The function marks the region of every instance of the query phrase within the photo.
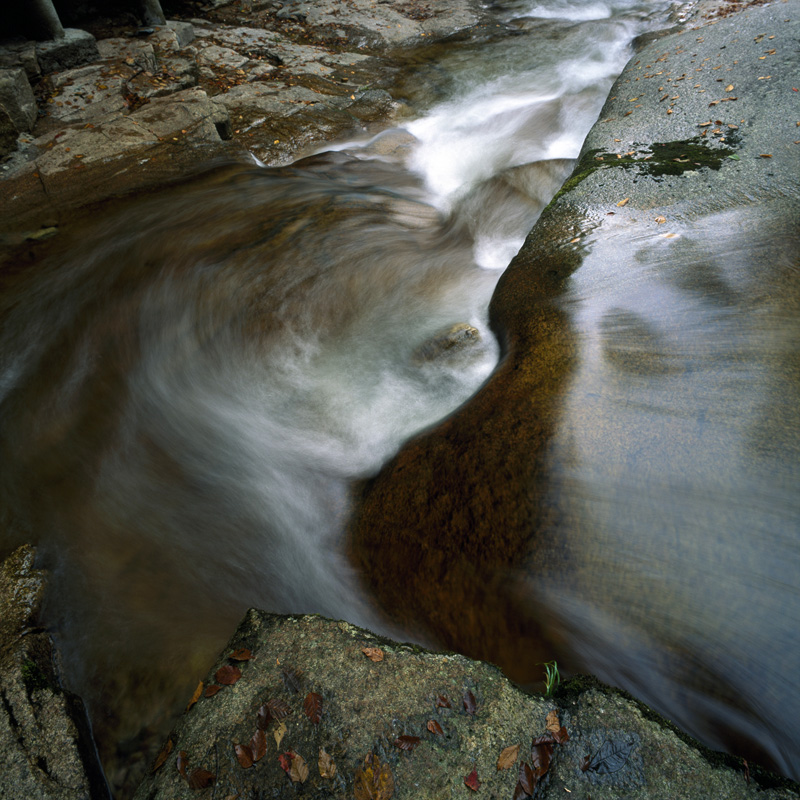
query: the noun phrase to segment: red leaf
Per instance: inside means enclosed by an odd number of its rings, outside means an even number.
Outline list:
[[[257,726],[261,731],[265,730],[272,719],[272,714],[267,704],[263,704],[259,709],[257,713]]]
[[[218,684],[227,685],[233,685],[241,678],[242,674],[238,667],[231,665],[225,665],[216,671],[215,678]]]
[[[534,747],[545,744],[554,744],[556,741],[552,733],[546,733],[533,738],[531,744],[532,747]]]
[[[241,767],[246,769],[252,766],[254,761],[251,748],[240,744],[236,744],[234,749],[239,763]]]
[[[176,766],[177,770],[181,776],[185,779],[187,779],[187,770],[189,758],[187,751],[180,751],[176,759]]]
[[[162,767],[174,747],[171,737],[164,746],[157,757],[152,771],[155,772]]]
[[[513,797],[513,800],[529,800],[533,796],[527,792],[519,781],[516,785]]]
[[[474,791],[477,791],[481,784],[478,778],[476,769],[473,769],[469,775],[464,778],[464,782],[467,787]]]
[[[528,797],[532,795],[537,782],[537,778],[534,773],[530,765],[526,762],[521,762],[518,777],[518,784]]]
[[[451,708],[451,704],[447,697],[443,695],[439,695],[436,703],[436,707],[441,708]]]
[[[267,749],[267,743],[266,736],[263,730],[257,730],[253,736],[250,743],[250,748],[252,755],[253,762],[257,762],[266,755]]]
[[[189,775],[188,782],[190,789],[200,789],[210,787],[215,781],[215,775],[207,770],[198,768]]]
[[[323,699],[319,694],[313,692],[309,692],[304,701],[304,711],[309,720],[315,725],[319,723],[322,715]]]
[[[288,752],[284,752],[278,756],[280,767],[288,774],[290,773],[291,767],[292,754]]]
[[[477,702],[475,697],[473,693],[468,689],[463,696],[463,702],[464,708],[467,713],[471,715],[475,715],[477,708]]]
[[[283,719],[291,713],[291,710],[288,704],[284,701],[280,699],[271,699],[267,701],[266,705],[274,719],[279,720]]]
[[[210,684],[206,689],[204,693],[205,698],[212,697],[220,691],[222,687],[218,685],[214,684]]]
[[[253,658],[252,652],[249,649],[244,648],[233,651],[229,654],[228,659],[236,661],[247,661]]]
[[[402,750],[409,751],[413,750],[421,741],[420,737],[409,735],[401,735],[394,742],[395,746]]]
[[[433,720],[429,720],[427,723],[427,727],[428,731],[434,734],[442,736],[443,735],[443,731],[440,725],[437,721]]]

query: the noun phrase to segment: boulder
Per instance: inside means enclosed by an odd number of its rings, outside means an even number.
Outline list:
[[[135,795],[136,800],[169,800],[202,796],[197,790],[212,787],[215,797],[334,798],[365,800],[422,800],[481,796],[507,799],[529,797],[523,790],[526,770],[540,770],[536,798],[687,798],[790,800],[798,797],[796,785],[759,775],[748,776],[735,760],[707,752],[628,696],[591,680],[575,681],[554,697],[525,694],[489,664],[391,641],[346,623],[313,616],[279,616],[251,609],[195,696]]]
[[[40,70],[44,73],[58,71],[74,67],[91,62],[99,58],[99,54],[95,38],[86,31],[78,29],[65,29],[65,36],[62,38],[36,43],[36,54]]]
[[[109,795],[96,755],[85,710],[80,699],[62,689],[52,641],[47,633],[36,627],[45,585],[44,574],[34,568],[34,549],[24,545],[10,555],[0,566],[0,776],[0,798],[38,800],[105,800]]]
[[[6,113],[13,123],[18,132],[30,131],[33,127],[37,117],[37,108],[35,99],[25,71],[21,68],[0,70],[0,106]]]

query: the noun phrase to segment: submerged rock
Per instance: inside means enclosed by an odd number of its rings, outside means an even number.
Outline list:
[[[516,688],[493,666],[453,654],[432,653],[415,646],[394,642],[352,625],[315,616],[279,616],[251,609],[166,743],[148,778],[138,787],[137,800],[198,797],[197,788],[212,787],[216,797],[297,797],[408,799],[464,798],[474,789],[480,796],[497,798],[530,797],[522,790],[526,765],[539,770],[536,798],[619,798],[760,798],[770,800],[797,798],[796,787],[766,788],[720,757],[715,759],[626,695],[592,681],[571,684],[556,697],[531,696]]]
[[[24,545],[10,555],[0,566],[0,797],[33,800],[92,800],[110,797],[97,758],[82,700],[61,688],[52,641],[47,633],[36,627],[45,586],[44,573],[34,568],[34,548]]]
[[[468,323],[457,323],[438,333],[414,351],[413,358],[414,363],[423,363],[439,359],[444,357],[449,358],[462,355],[481,341],[481,336],[478,329],[468,324]]]

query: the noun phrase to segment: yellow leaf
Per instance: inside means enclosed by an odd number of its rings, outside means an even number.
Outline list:
[[[500,754],[497,761],[497,771],[508,769],[516,762],[518,756],[520,745],[516,744],[505,748]]]
[[[662,216],[659,216],[655,218],[655,220],[658,224],[662,224],[666,222],[666,218]]]
[[[274,730],[273,734],[276,741],[276,745],[279,749],[282,740],[287,731],[287,727],[285,723],[281,722],[280,726]]]
[[[630,198],[624,198],[624,199],[620,201],[615,204],[619,207],[622,207],[626,205],[629,201]]]
[[[193,705],[197,702],[201,695],[203,688],[203,681],[200,681],[197,686],[186,708],[187,713],[191,709]]]
[[[734,87],[733,84],[729,84],[729,85],[725,87],[725,91],[728,92],[733,91]]]

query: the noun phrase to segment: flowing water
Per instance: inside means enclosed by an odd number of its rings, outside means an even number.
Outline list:
[[[104,755],[112,762],[117,739],[135,738],[142,725],[162,726],[202,675],[247,608],[321,613],[392,633],[345,556],[343,537],[354,482],[375,474],[408,437],[451,413],[484,383],[498,362],[499,348],[486,321],[494,286],[543,207],[564,179],[636,35],[664,24],[668,3],[514,0],[495,9],[514,34],[438,50],[410,67],[405,97],[419,116],[368,141],[343,143],[285,168],[231,164],[149,197],[119,204],[51,241],[35,264],[5,271],[1,303],[2,502],[6,519],[2,549],[33,539],[53,576],[46,616],[63,652],[68,681],[89,700]],[[624,300],[615,294],[624,281],[600,254],[582,270],[565,302],[589,354],[573,377],[553,446],[548,498],[576,522],[541,532],[544,571],[531,588],[558,623],[559,659],[569,667],[590,670],[657,703],[660,683],[681,682],[665,653],[696,651],[698,667],[742,690],[755,681],[766,706],[727,718],[731,730],[752,733],[753,719],[765,710],[781,717],[758,728],[766,753],[786,772],[792,764],[777,727],[797,746],[797,708],[786,702],[793,664],[770,656],[770,636],[796,637],[798,625],[796,476],[785,465],[797,448],[797,403],[785,390],[798,375],[790,293],[776,305],[759,302],[743,261],[708,253],[698,231],[684,238],[672,279],[629,286]],[[654,492],[629,491],[620,424],[645,431],[663,444],[648,453]],[[715,745],[727,744],[691,708],[713,702],[711,689],[662,710]],[[716,604],[693,605],[693,586],[716,577],[723,561],[731,582]],[[674,419],[671,391],[714,400],[688,422]],[[629,599],[653,590],[679,598],[660,614]],[[763,672],[743,675],[735,667],[739,651],[763,650]],[[725,280],[691,274],[698,252],[732,274]],[[753,420],[746,450],[725,423],[743,413]],[[700,368],[709,348],[734,366],[710,377]],[[677,254],[642,243],[639,258],[660,262]],[[657,368],[636,369],[637,350],[658,351]],[[728,519],[748,536],[722,537],[719,526]],[[787,247],[772,255],[776,270],[787,269]],[[615,660],[622,639],[635,658]],[[728,475],[716,486],[693,475]],[[578,560],[560,557],[561,549],[590,554]],[[702,649],[708,637],[726,646]]]

